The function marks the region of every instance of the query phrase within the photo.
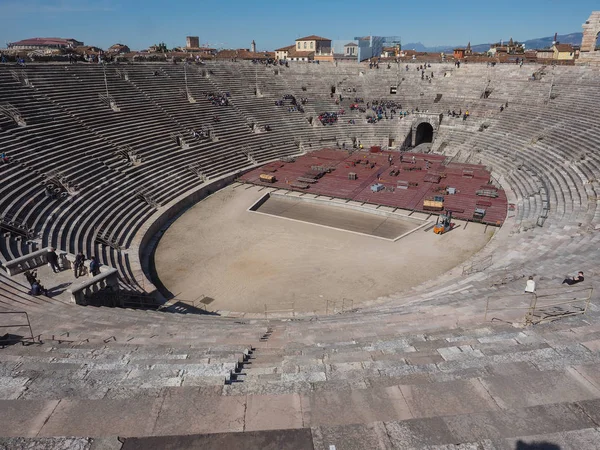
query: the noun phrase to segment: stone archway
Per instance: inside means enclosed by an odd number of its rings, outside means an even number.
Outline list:
[[[434,131],[432,125],[427,122],[421,122],[416,128],[415,137],[415,141],[414,146],[417,146],[423,143],[433,143],[433,135]]]
[[[582,26],[583,30],[583,35],[580,53],[580,62],[587,62],[600,63],[600,51],[596,50],[598,43],[598,38],[600,35],[600,11],[594,11]]]
[[[440,123],[440,116],[433,114],[421,114],[417,113],[417,117],[413,119],[413,122],[411,128],[411,146],[413,147],[425,142],[433,142],[436,138]]]

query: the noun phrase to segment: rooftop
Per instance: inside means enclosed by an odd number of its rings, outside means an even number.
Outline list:
[[[317,36],[315,35],[312,35],[301,38],[295,40],[298,41],[331,41],[331,39],[326,38]]]
[[[562,52],[573,52],[573,46],[570,44],[556,44],[555,47],[557,51]]]
[[[15,46],[19,45],[22,46],[45,45],[70,45],[74,42],[79,42],[74,39],[70,38],[55,38],[57,37],[43,38],[37,37],[35,38],[30,38],[15,42],[12,42],[11,45]]]

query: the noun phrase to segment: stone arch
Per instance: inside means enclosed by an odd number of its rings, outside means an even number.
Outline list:
[[[415,138],[415,146],[419,145],[423,143],[433,143],[433,132],[434,134],[433,126],[429,122],[423,121],[416,127]]]
[[[436,138],[440,122],[440,117],[436,115],[421,115],[414,119],[413,120],[411,131],[411,146],[414,147],[420,143],[429,142],[433,142]],[[422,139],[426,136],[427,140]]]
[[[583,26],[583,35],[581,47],[581,53],[588,53],[595,52],[598,38],[600,34],[600,11],[594,11],[590,16]]]

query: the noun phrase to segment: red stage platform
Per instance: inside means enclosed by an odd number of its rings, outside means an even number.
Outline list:
[[[279,161],[265,165],[242,176],[240,181],[261,185],[299,191],[416,211],[437,212],[424,210],[423,200],[432,200],[434,196],[444,196],[444,210],[453,211],[453,216],[459,219],[474,220],[475,209],[482,209],[486,212],[480,222],[493,225],[501,225],[506,217],[507,203],[505,192],[490,184],[491,176],[484,166],[453,163],[443,166],[444,156],[432,154],[356,151],[352,153],[343,150],[323,149],[297,158],[295,162],[289,163]],[[273,183],[264,182],[259,179],[261,174],[273,175],[277,180]],[[375,192],[371,187],[378,183],[384,187]],[[356,179],[349,179],[350,172],[356,174]],[[454,188],[455,194],[449,194],[450,188]]]

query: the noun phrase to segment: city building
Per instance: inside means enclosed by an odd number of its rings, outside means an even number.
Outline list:
[[[295,54],[295,56],[289,59],[299,58],[301,53],[303,57],[309,57],[309,53],[313,52],[312,59],[323,61],[333,61],[332,41],[329,39],[314,35],[310,35],[302,38],[296,39],[295,44],[295,48],[296,52],[291,52]]]
[[[15,42],[9,43],[8,44],[6,49],[15,51],[26,50],[39,50],[48,53],[53,53],[64,50],[84,46],[84,43],[70,38],[31,38]]]
[[[186,39],[186,48],[191,49],[195,49],[200,47],[199,41],[199,37],[197,36],[187,36]]]
[[[537,59],[545,59],[550,60],[554,58],[554,53],[553,49],[543,49],[541,50],[537,50],[536,55]]]
[[[463,48],[455,48],[453,51],[453,55],[455,59],[463,59],[465,56],[465,49]]]
[[[131,51],[129,47],[123,44],[118,43],[113,45],[107,50],[107,53],[116,55],[121,54],[128,53]]]
[[[353,42],[349,42],[351,43],[347,43],[344,47],[344,56],[349,57],[357,57],[358,55],[358,45]]]
[[[553,58],[555,60],[559,60],[563,61],[568,60],[575,60],[575,50],[572,45],[568,44],[563,44],[557,43],[552,46]]]
[[[283,47],[275,50],[275,58],[279,60],[283,60],[288,59],[289,53],[294,50],[296,46],[295,45],[291,45],[289,46]]]

